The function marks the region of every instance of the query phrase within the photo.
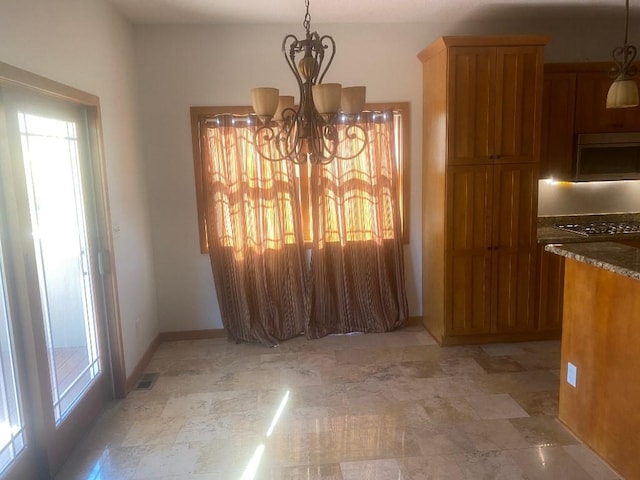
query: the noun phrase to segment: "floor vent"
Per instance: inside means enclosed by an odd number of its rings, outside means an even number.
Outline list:
[[[159,376],[159,373],[144,373],[140,378],[135,388],[137,390],[150,390],[153,386]]]

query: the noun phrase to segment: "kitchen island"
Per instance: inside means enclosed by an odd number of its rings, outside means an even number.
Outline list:
[[[545,246],[546,251],[565,257],[561,378],[559,406],[559,418],[573,433],[611,465],[624,479],[640,479],[640,317],[640,250],[629,246],[611,242],[552,245]]]

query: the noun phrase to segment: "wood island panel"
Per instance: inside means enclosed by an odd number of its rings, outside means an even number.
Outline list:
[[[586,444],[596,452],[626,479],[640,479],[640,463],[637,458],[640,448],[640,357],[638,348],[640,344],[640,281],[571,259],[565,259],[565,274],[559,419]],[[567,361],[577,366],[577,384],[575,388],[567,383]]]

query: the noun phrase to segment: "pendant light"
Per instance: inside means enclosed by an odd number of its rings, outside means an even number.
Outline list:
[[[620,47],[616,47],[612,53],[615,65],[612,71],[612,75],[615,79],[608,91],[606,102],[606,108],[626,108],[635,107],[639,105],[638,85],[633,77],[637,74],[637,69],[633,62],[636,56],[637,50],[635,46],[628,44],[629,6],[629,0],[626,0],[626,16],[624,46]]]

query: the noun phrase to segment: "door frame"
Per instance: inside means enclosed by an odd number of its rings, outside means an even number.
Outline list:
[[[0,87],[8,87],[54,99],[84,108],[87,120],[88,145],[92,175],[91,181],[94,192],[94,197],[97,234],[97,244],[100,255],[100,267],[103,287],[105,326],[105,343],[108,349],[104,352],[105,376],[113,398],[124,398],[126,394],[126,375],[120,313],[114,255],[111,220],[108,199],[99,97],[4,63],[0,62]],[[16,343],[16,348],[28,367],[31,360],[26,351],[28,343],[34,343],[34,332],[30,331],[20,331],[21,337]],[[41,451],[43,428],[36,419],[32,424],[32,439],[37,449]],[[29,398],[26,402],[26,408],[30,408],[34,402],[34,393],[51,388],[41,380],[39,385],[28,384]],[[56,463],[49,465],[50,472],[55,472],[61,466]],[[17,279],[22,285],[24,279]],[[83,432],[77,431],[78,437]],[[11,472],[7,478],[12,478]]]

